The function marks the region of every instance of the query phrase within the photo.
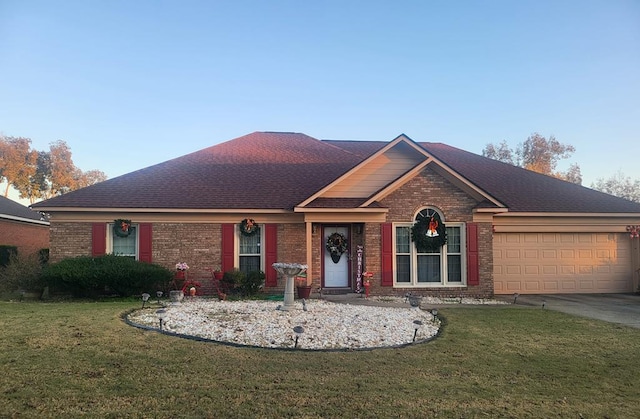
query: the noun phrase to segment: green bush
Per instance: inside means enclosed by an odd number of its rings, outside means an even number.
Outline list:
[[[252,296],[258,293],[262,288],[264,284],[266,276],[264,272],[260,271],[254,271],[250,272],[240,280],[240,290],[243,295],[248,296]]]
[[[41,293],[46,285],[42,279],[41,275],[43,267],[40,261],[39,255],[36,254],[28,256],[20,256],[13,254],[9,259],[9,261],[5,267],[0,268],[0,291],[5,292],[11,292],[20,290]]]
[[[12,257],[13,256],[17,256],[18,252],[17,248],[16,246],[8,245],[0,245],[0,267],[5,267],[9,264]]]
[[[245,276],[245,273],[236,268],[225,272],[221,281],[222,287],[229,293],[234,293],[237,291],[244,280]]]
[[[109,295],[130,296],[165,288],[167,283],[173,278],[173,272],[159,265],[140,262],[127,257],[108,255],[97,257],[82,256],[63,260],[57,263],[49,265],[43,272],[43,279],[53,290],[70,292],[76,297],[95,297],[101,295]]]

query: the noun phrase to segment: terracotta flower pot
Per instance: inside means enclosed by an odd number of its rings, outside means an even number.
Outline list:
[[[297,288],[298,298],[303,299],[309,299],[311,291],[311,286],[298,286]]]

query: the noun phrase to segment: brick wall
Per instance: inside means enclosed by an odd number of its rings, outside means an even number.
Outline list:
[[[5,245],[16,246],[18,250],[18,255],[30,255],[39,251],[40,249],[49,248],[49,226],[45,225],[40,225],[10,220],[0,220],[0,244]]]
[[[213,288],[207,268],[221,266],[221,225],[212,223],[181,224],[177,223],[153,223],[153,261],[173,270],[177,262],[186,262],[190,265],[189,276],[203,283],[207,294],[211,294]],[[387,222],[412,222],[416,212],[423,207],[432,206],[442,211],[445,222],[472,222],[472,210],[478,203],[432,170],[427,169],[381,201],[382,205],[389,208]],[[432,288],[426,289],[397,289],[380,286],[381,258],[381,229],[378,223],[365,223],[362,235],[357,234],[356,224],[351,227],[351,250],[354,262],[357,244],[364,244],[363,269],[375,272],[371,293],[376,294],[392,294],[403,295],[409,291],[426,295],[443,296],[464,296],[487,297],[493,295],[493,273],[492,228],[491,223],[478,223],[479,241],[480,285],[471,287]],[[51,222],[51,261],[57,261],[66,257],[81,255],[91,255],[91,223],[71,223]],[[304,223],[294,224],[278,224],[277,235],[277,262],[305,263],[307,259],[305,242],[306,232]],[[321,228],[316,228],[312,235],[312,287],[321,286],[322,259],[325,251]],[[281,293],[284,289],[284,280],[280,278],[277,286],[267,289],[272,293]],[[265,265],[265,270],[273,268]]]
[[[92,238],[91,223],[56,222],[51,220],[50,227],[50,262],[54,263],[66,258],[81,256],[90,256],[92,253]]]
[[[472,209],[477,205],[476,201],[449,182],[431,170],[427,169],[381,201],[382,205],[389,208],[387,222],[413,222],[416,212],[422,208],[429,206],[437,208],[444,214],[444,222],[472,222]],[[380,227],[376,225],[367,225],[366,249],[367,269],[376,272],[371,290],[371,293],[403,295],[408,292],[417,294],[446,297],[450,296],[489,297],[493,295],[493,269],[492,228],[491,223],[479,223],[479,240],[480,285],[470,287],[455,287],[422,289],[416,288],[393,288],[380,286]]]

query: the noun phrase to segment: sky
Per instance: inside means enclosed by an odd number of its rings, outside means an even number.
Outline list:
[[[479,154],[487,144],[505,141],[514,147],[536,132],[574,146],[577,152],[558,166],[561,170],[576,162],[581,167],[584,186],[619,173],[640,180],[640,0],[436,1],[303,1],[25,0],[0,0],[0,135],[31,138],[34,150],[48,150],[50,143],[63,139],[70,146],[76,166],[85,171],[99,169],[112,178],[256,131],[301,132],[319,139],[388,141],[403,133],[416,141],[441,142]]]

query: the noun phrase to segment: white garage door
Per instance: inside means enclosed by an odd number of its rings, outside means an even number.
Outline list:
[[[627,234],[599,233],[495,233],[494,238],[494,290],[496,294],[510,294],[514,293],[529,294],[589,293],[609,293],[632,292],[631,258],[630,241]]]

